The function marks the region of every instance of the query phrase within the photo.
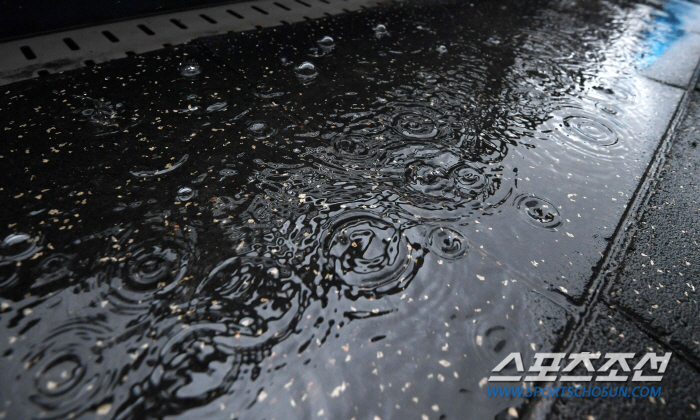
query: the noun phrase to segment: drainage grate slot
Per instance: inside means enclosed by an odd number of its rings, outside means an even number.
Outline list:
[[[144,24],[140,24],[136,26],[143,31],[145,33],[151,36],[156,34],[149,28],[145,25]]]
[[[204,14],[200,14],[199,16],[208,22],[212,24],[217,24],[217,21],[210,17]]]
[[[132,57],[136,55],[137,54],[133,51],[126,51],[125,53],[128,57]]]
[[[294,1],[307,7],[311,7],[311,5],[301,0],[294,0]]]
[[[24,46],[20,47],[21,52],[23,53],[26,59],[31,60],[35,59],[37,58],[35,54],[29,46]]]
[[[227,9],[226,12],[240,19],[244,19],[245,18],[241,15],[231,10]]]
[[[330,2],[326,0],[319,0],[322,2],[326,4],[330,4]]]
[[[36,73],[41,77],[47,76],[51,73],[47,70],[40,70]]]
[[[87,67],[90,67],[95,66],[96,63],[92,60],[85,60],[84,63]]]
[[[177,19],[170,19],[170,23],[171,21],[174,25],[183,30],[188,29],[188,27],[179,20]]]
[[[251,6],[251,8],[265,15],[266,15],[270,14],[266,11],[256,6]]]
[[[102,34],[110,41],[114,43],[119,42],[119,38],[118,38],[113,34],[109,31],[105,30],[106,31],[102,31]]]
[[[279,7],[287,11],[291,11],[291,9],[284,5],[276,2],[272,3]]]
[[[80,48],[75,41],[68,37],[69,38],[64,38],[63,41],[70,49],[71,50],[75,51],[80,49]]]

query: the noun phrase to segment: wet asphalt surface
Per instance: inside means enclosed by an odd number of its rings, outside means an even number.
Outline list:
[[[697,93],[690,95],[700,52],[700,5],[684,2],[502,2],[398,4],[301,24],[207,38],[185,45],[3,87],[0,111],[4,141],[0,147],[3,212],[0,250],[1,412],[4,418],[268,418],[527,418],[698,418],[698,383],[696,249]],[[485,392],[491,369],[511,352],[520,352],[529,364],[537,351],[674,352],[662,384],[661,397],[624,399],[488,398]]]

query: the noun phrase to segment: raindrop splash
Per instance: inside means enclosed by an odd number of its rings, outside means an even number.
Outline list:
[[[294,68],[295,74],[298,79],[302,84],[307,85],[313,83],[317,76],[318,76],[318,72],[314,64],[307,61]]]
[[[390,35],[385,25],[381,24],[378,24],[377,26],[373,28],[375,33],[375,36],[379,39]]]
[[[195,192],[192,188],[188,187],[183,187],[178,190],[177,195],[177,200],[180,201],[187,201],[194,197],[195,193]]]
[[[323,38],[317,41],[317,43],[321,49],[323,51],[327,53],[332,51],[335,47],[335,42],[333,38],[329,36],[324,36]]]
[[[435,137],[438,133],[437,122],[428,116],[417,113],[405,113],[397,116],[394,121],[394,126],[399,133],[405,137],[415,139],[429,139]]]
[[[194,77],[200,74],[202,70],[200,65],[194,60],[187,60],[180,64],[179,69],[180,73],[183,77],[190,78]]]
[[[439,256],[445,259],[454,260],[466,255],[468,250],[468,243],[464,235],[460,231],[445,227],[440,227],[431,231],[428,236],[427,245],[432,250]]]
[[[533,226],[542,228],[553,229],[561,225],[562,223],[561,217],[559,212],[553,204],[547,200],[530,194],[523,194],[515,199],[514,204],[523,219],[528,223]]]

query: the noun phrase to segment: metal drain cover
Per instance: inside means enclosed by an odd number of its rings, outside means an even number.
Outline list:
[[[68,70],[158,49],[164,46],[182,44],[199,37],[280,25],[353,11],[379,4],[379,0],[261,0],[248,2],[215,6],[117,22],[60,32],[7,42],[0,45],[0,86],[41,75]]]

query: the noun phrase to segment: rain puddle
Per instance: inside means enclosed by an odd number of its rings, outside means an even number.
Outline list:
[[[5,173],[0,262],[2,400],[0,410],[6,418],[239,418],[493,418],[525,407],[522,400],[486,398],[485,385],[491,370],[510,352],[521,352],[524,360],[556,349],[581,312],[594,273],[680,99],[682,91],[638,75],[653,59],[660,38],[679,29],[660,10],[634,3],[619,6],[604,2],[554,2],[538,9],[516,2],[395,6],[292,26],[205,39],[199,45],[169,49],[57,77],[7,86],[1,106],[5,139],[0,154]]]

